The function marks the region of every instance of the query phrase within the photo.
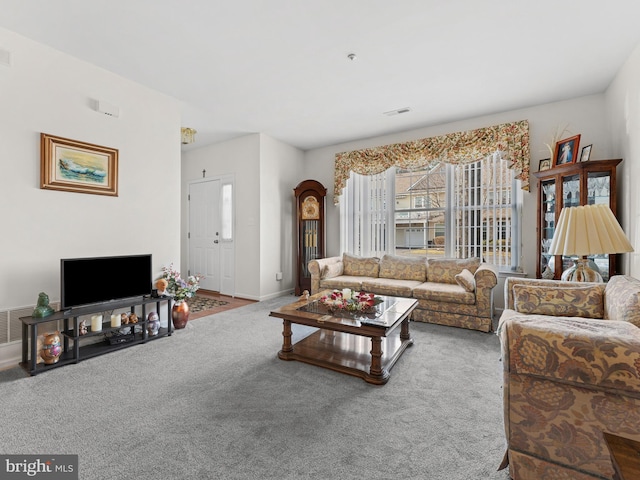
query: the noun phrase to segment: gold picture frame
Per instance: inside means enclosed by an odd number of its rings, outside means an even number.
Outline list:
[[[114,196],[118,196],[118,150],[116,149],[41,133],[41,189],[57,190],[70,192]]]

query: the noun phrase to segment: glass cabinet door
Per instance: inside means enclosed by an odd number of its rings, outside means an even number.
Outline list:
[[[540,270],[544,278],[553,278],[554,266],[554,257],[548,254],[555,230],[556,200],[556,183],[555,179],[550,179],[545,181],[541,182],[541,199],[542,207],[540,211],[541,241]]]
[[[587,204],[603,204],[610,205],[611,189],[611,177],[609,172],[588,172],[587,177]]]
[[[566,176],[562,176],[562,197],[563,207],[573,207],[581,205],[580,178],[579,173],[574,175]],[[574,265],[574,261],[578,257],[562,256],[562,270],[563,272]]]
[[[611,205],[611,176],[608,171],[587,172],[587,204],[602,204]],[[609,268],[610,264],[609,254],[589,256],[590,262],[590,267],[600,272],[605,282],[609,280],[610,274]]]
[[[572,175],[568,176],[562,177],[562,185],[563,207],[580,206],[580,175]]]

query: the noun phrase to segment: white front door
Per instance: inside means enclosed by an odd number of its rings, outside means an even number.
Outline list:
[[[220,180],[209,180],[190,184],[189,189],[189,232],[188,236],[189,248],[189,270],[191,275],[201,275],[200,287],[204,289],[219,292],[221,275],[220,262],[220,230],[221,226],[220,213]]]

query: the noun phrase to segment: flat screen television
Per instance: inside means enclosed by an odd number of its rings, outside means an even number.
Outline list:
[[[147,295],[151,294],[152,286],[152,255],[148,254],[138,255],[61,259],[61,277],[61,310],[67,310],[75,307]]]

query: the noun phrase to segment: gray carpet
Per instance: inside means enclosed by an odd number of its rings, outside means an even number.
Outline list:
[[[80,480],[109,479],[407,479],[452,480],[509,479],[506,472],[495,472],[505,450],[502,422],[501,373],[498,338],[490,334],[414,322],[410,323],[415,345],[407,350],[391,372],[391,380],[384,386],[371,386],[360,379],[302,363],[281,361],[276,355],[281,346],[282,320],[267,316],[269,311],[295,299],[285,296],[190,321],[186,328],[168,337],[27,378],[19,368],[0,371],[1,415],[0,453],[6,454],[79,454]],[[309,330],[295,329],[294,342]]]

